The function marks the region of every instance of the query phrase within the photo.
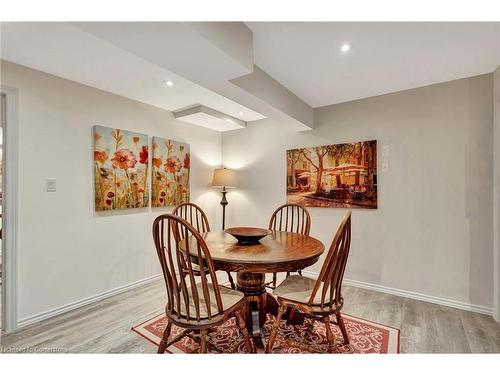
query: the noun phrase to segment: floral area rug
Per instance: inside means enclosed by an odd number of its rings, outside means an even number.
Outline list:
[[[399,353],[399,339],[400,333],[398,329],[343,314],[345,324],[353,353],[361,354],[366,353]],[[312,331],[307,330],[307,318],[305,324],[297,326],[287,325],[283,322],[280,327],[278,334],[282,340],[291,339],[308,342],[314,345],[317,351],[328,352],[328,345],[324,323],[315,321]],[[242,337],[239,332],[234,317],[210,332],[210,341],[220,352],[229,352],[237,346],[236,353],[245,353],[246,349]],[[167,321],[166,316],[162,314],[140,324],[131,329],[157,346],[161,340]],[[171,353],[197,353],[200,346],[191,338],[186,337],[166,349]],[[276,343],[273,352],[286,354],[303,353],[300,349]],[[263,330],[264,344],[266,343],[274,318],[269,315]],[[337,342],[341,344],[343,340],[340,330],[337,325],[331,324],[332,330]],[[172,338],[182,332],[182,328],[173,325],[171,334]],[[350,348],[346,346],[339,346],[339,352],[351,352]]]

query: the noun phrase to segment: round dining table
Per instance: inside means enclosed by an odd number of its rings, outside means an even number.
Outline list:
[[[207,245],[216,270],[237,272],[237,289],[244,293],[247,298],[247,308],[244,315],[247,328],[254,339],[256,349],[263,349],[261,330],[266,320],[267,313],[277,316],[278,302],[266,290],[266,273],[297,271],[316,263],[324,250],[324,245],[318,240],[310,236],[295,233],[280,231],[274,231],[256,243],[248,244],[241,244],[231,235],[223,231],[212,231],[201,234]],[[194,243],[189,247],[193,262],[197,259],[197,248]],[[186,247],[185,240],[179,243],[180,250],[185,252]],[[192,237],[187,237],[191,242],[196,240]]]

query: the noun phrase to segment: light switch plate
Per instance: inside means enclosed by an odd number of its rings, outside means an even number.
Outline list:
[[[46,179],[46,192],[56,192],[56,179]]]

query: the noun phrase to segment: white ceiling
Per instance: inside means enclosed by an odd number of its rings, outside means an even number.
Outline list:
[[[368,97],[481,74],[491,72],[500,64],[500,23],[326,23],[294,22],[290,23],[268,22],[252,22],[247,24],[253,32],[255,64],[310,105],[316,107]],[[340,53],[340,46],[347,42],[352,44],[351,52],[344,54]]]
[[[45,23],[1,23],[1,58],[16,63],[142,102],[172,111],[199,104],[215,109],[246,122],[265,118],[262,115],[238,103],[197,84],[167,69],[126,50],[118,47],[107,41],[79,28],[75,24],[49,22]],[[175,84],[169,88],[165,84],[165,80],[170,80]]]
[[[253,48],[251,31],[242,22],[201,22],[86,22],[71,24],[88,33],[153,64],[171,70],[197,84],[247,107],[264,116],[284,121],[295,129],[306,130],[311,128],[312,124],[303,122],[303,116],[296,116],[304,111],[300,105],[292,110],[280,104],[287,103],[293,94],[287,90],[281,90],[277,98],[269,103],[269,97],[274,97],[276,93],[270,94],[266,85],[270,84],[269,80],[261,80],[259,85],[262,90],[258,93],[250,91],[233,80],[253,73]],[[306,111],[312,113],[312,108],[304,103]],[[262,91],[268,92],[262,96]]]
[[[253,52],[250,35],[246,44],[226,30],[248,30],[240,23],[215,23],[215,29],[204,33],[203,29],[210,29],[210,23],[152,22],[48,23],[1,23],[1,58],[68,79],[172,111],[200,104],[247,122],[269,117],[297,125],[300,130],[309,129],[310,125],[288,107],[279,104],[287,103],[286,96],[298,96],[293,103],[300,101],[312,114],[311,108],[403,90],[490,72],[500,64],[500,23],[273,23],[257,22],[247,23],[253,34]],[[267,86],[253,76],[257,68],[252,72],[252,51],[255,63],[274,84]],[[250,77],[252,85],[258,85],[261,90],[250,90],[236,83],[242,77]],[[350,42],[353,50],[345,54],[340,53],[340,45]],[[234,53],[248,57],[248,65],[234,58]],[[269,90],[279,83],[289,89]],[[174,87],[166,87],[164,80],[173,80]]]

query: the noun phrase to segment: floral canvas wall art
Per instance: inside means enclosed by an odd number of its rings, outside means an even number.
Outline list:
[[[189,180],[190,176],[190,153],[189,144],[153,136],[152,150],[152,207],[164,207],[177,205],[183,203],[189,202],[190,196]]]
[[[332,207],[377,209],[377,141],[370,141],[287,150],[287,203],[297,203],[305,206],[316,207]]]
[[[95,210],[99,211],[129,208],[140,208],[149,206],[148,171],[149,162],[148,136],[130,131],[99,126],[94,126],[93,130],[94,140],[94,174],[95,196]]]

